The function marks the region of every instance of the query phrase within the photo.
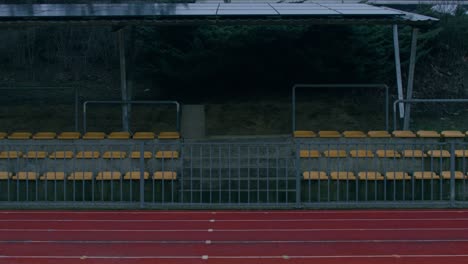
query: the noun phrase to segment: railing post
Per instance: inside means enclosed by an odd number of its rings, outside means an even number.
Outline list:
[[[452,207],[455,206],[455,144],[456,143],[452,142],[450,144],[450,204]]]
[[[139,189],[140,187],[140,208],[143,208],[144,206],[144,201],[145,197],[144,190],[144,180],[145,182],[144,175],[145,171],[144,154],[144,142],[141,142],[140,145],[140,160],[139,158],[140,166],[140,179],[139,183],[140,183]]]
[[[301,178],[300,170],[301,172],[300,155],[297,153],[300,153],[300,145],[297,143],[295,143],[295,147],[294,158],[295,162],[294,166],[296,182],[296,188],[295,186],[296,192],[296,207],[299,208],[302,206],[301,197]]]

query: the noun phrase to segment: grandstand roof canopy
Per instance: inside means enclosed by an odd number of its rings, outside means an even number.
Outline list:
[[[422,25],[429,24],[438,20],[434,18],[389,8],[355,3],[350,4],[336,3],[312,2],[308,1],[300,3],[273,3],[269,2],[247,3],[215,3],[211,2],[199,3],[121,3],[115,4],[107,3],[71,4],[0,4],[0,25],[25,24],[35,25],[65,23],[125,25],[140,24],[243,24],[399,24]]]

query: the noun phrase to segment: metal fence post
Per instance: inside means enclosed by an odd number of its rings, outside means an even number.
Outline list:
[[[452,207],[455,206],[455,144],[456,143],[452,142],[450,144],[450,204]]]
[[[145,197],[144,190],[144,183],[145,179],[144,178],[145,170],[144,165],[145,167],[144,158],[144,142],[141,142],[140,145],[140,160],[139,158],[140,166],[140,208],[143,208],[144,206],[144,201]]]
[[[296,192],[296,207],[300,208],[302,206],[301,199],[301,183],[300,172],[301,168],[300,163],[300,155],[297,154],[300,153],[300,145],[296,143],[295,144],[295,150],[294,154],[295,166],[294,166],[296,181],[296,188],[295,186]]]

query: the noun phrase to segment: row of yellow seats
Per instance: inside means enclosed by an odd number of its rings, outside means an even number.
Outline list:
[[[104,152],[101,156],[100,152],[96,151],[80,151],[75,155],[73,151],[57,151],[50,153],[43,151],[30,151],[24,154],[18,151],[4,151],[0,153],[0,159],[14,159],[24,157],[22,158],[35,159],[43,159],[47,158],[54,159],[70,159],[74,158],[81,159],[96,159],[102,157],[104,159],[123,159],[127,157],[127,152],[119,151],[110,151]],[[179,158],[179,151],[157,151],[155,155],[151,152],[145,150],[143,158],[148,159],[153,157],[159,159],[175,159]],[[141,157],[141,151],[135,151],[130,153],[130,158],[137,159]]]
[[[389,138],[393,137],[398,138],[457,138],[463,138],[468,136],[468,131],[464,132],[453,130],[447,131],[443,131],[440,133],[436,131],[432,131],[420,130],[415,133],[412,131],[400,130],[394,131],[390,134],[389,132],[385,131],[370,131],[366,133],[362,131],[345,131],[341,133],[337,131],[320,131],[316,134],[314,131],[302,130],[294,131],[293,136],[296,138],[313,138],[317,137],[324,138],[338,138],[342,137],[349,138],[364,138],[368,137],[373,138]]]
[[[0,174],[0,180],[9,180],[7,179],[16,180],[65,180],[65,178],[68,180],[118,180],[122,179],[126,180],[139,180],[141,172],[137,171],[126,172],[122,178],[122,173],[117,171],[106,171],[98,172],[94,178],[94,172],[73,172],[69,174],[62,172],[45,172],[41,174],[36,172],[28,171],[17,172],[16,174],[11,172],[1,171]],[[152,174],[151,179],[158,180],[177,180],[177,173],[172,171],[157,171]],[[144,179],[150,179],[150,175],[148,172],[144,172]]]
[[[370,150],[351,150],[349,153],[349,157],[356,158],[373,158],[376,156],[379,158],[423,158],[427,157],[440,158],[450,158],[451,154],[446,150],[429,150],[425,152],[421,150],[403,150],[401,153],[397,151],[393,150],[378,150],[374,152]],[[300,158],[318,158],[322,157],[331,158],[344,158],[348,157],[348,153],[344,150],[327,150],[322,153],[318,150],[300,150]],[[463,158],[468,157],[468,150],[456,150],[454,155],[458,158]]]
[[[134,139],[148,140],[152,140],[156,138],[161,139],[180,139],[180,132],[161,132],[157,135],[152,132],[137,132],[132,135],[128,132],[113,132],[107,135],[103,132],[88,132],[83,135],[79,132],[63,132],[57,135],[57,133],[53,132],[40,132],[33,134],[29,132],[14,132],[9,135],[4,132],[0,132],[0,139],[23,140],[33,139],[38,140],[51,140],[55,139],[68,140],[75,140],[80,139],[93,140],[112,139],[121,140],[133,138]]]
[[[360,172],[356,176],[354,172],[348,171],[335,171],[328,174],[323,171],[307,171],[303,173],[303,179],[306,180],[372,180],[382,181],[386,179],[389,180],[411,180],[412,178],[409,173],[400,171],[394,172],[386,172],[384,176],[379,172],[374,171]],[[446,180],[451,179],[451,171],[442,171],[439,176],[436,172],[426,171],[416,171],[418,172],[413,172],[412,176],[417,180],[437,180],[442,178]],[[455,171],[455,179],[459,180],[468,179],[467,175],[460,171]]]

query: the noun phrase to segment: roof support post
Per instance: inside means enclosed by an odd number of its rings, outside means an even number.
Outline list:
[[[398,29],[398,25],[394,24],[396,25],[393,25],[393,33],[394,53],[395,60],[396,74],[397,87],[398,95],[398,99],[401,100],[403,99],[403,92],[402,81],[401,66],[400,55],[399,42]],[[404,107],[403,103],[400,103],[399,106],[400,118],[404,118]]]
[[[411,52],[409,66],[408,80],[407,89],[407,98],[405,98],[409,100],[412,99],[413,94],[414,76],[416,59],[417,45],[417,41],[419,29],[417,28],[413,28],[412,33]],[[408,131],[410,123],[410,119],[411,103],[406,103],[405,106],[404,122],[403,129]]]
[[[122,131],[127,131],[128,133],[129,129],[128,104],[126,102],[128,101],[127,81],[126,70],[125,47],[125,39],[124,28],[118,30],[118,41],[119,51],[120,71],[121,93],[121,100],[126,103],[122,104]]]

